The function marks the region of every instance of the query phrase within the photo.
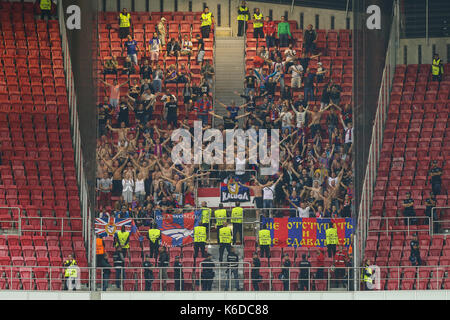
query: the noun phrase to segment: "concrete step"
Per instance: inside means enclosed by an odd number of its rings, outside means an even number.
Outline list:
[[[215,33],[217,39],[226,38],[228,38],[232,36],[232,29],[228,27],[217,27]]]
[[[228,37],[230,38],[217,38],[216,45],[215,67],[216,71],[216,85],[215,98],[225,104],[229,104],[233,100],[240,103],[239,97],[234,94],[235,91],[241,92],[243,85],[243,79],[245,76],[245,68],[244,51],[245,45],[242,38]],[[218,104],[216,104],[215,109],[216,114],[225,116],[226,112],[225,108]],[[217,119],[216,123],[219,124],[223,122]]]

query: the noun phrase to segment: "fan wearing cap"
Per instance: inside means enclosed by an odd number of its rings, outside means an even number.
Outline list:
[[[166,28],[165,24],[166,22],[166,18],[162,17],[160,21],[157,25],[158,36],[160,40],[161,45],[164,46],[166,43]]]
[[[326,69],[323,67],[322,62],[318,62],[317,65],[318,65],[316,75],[316,79],[318,83],[320,83],[324,81],[324,77],[326,72]]]

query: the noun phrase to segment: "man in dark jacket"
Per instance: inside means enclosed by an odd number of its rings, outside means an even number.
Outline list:
[[[233,274],[233,278],[235,279],[235,287],[237,291],[240,291],[239,282],[239,271],[238,267],[239,257],[236,253],[234,248],[232,246],[230,251],[227,256],[228,268],[226,271],[227,275],[227,280],[225,286],[225,291],[228,291],[230,285],[231,279],[231,274]]]
[[[184,285],[182,269],[182,264],[180,261],[180,257],[176,255],[175,260],[173,265],[174,269],[174,273],[175,287],[175,291],[180,291],[184,290]]]
[[[413,240],[411,240],[410,245],[411,248],[410,261],[415,261],[413,262],[417,264],[415,265],[421,265],[422,263],[420,253],[419,241],[416,233],[414,236]]]
[[[153,266],[151,262],[150,263],[149,255],[146,255],[143,264],[144,271],[145,287],[145,291],[151,291],[152,289],[152,284],[154,277],[152,268]]]
[[[203,262],[202,264],[201,281],[202,291],[211,291],[213,279],[215,275],[214,269],[215,265],[212,261],[211,254],[209,253],[208,252],[207,257]]]
[[[302,254],[302,260],[299,264],[300,271],[299,278],[299,290],[302,291],[304,290],[309,291],[310,289],[309,285],[310,281],[310,272],[311,264],[307,259],[306,254]]]
[[[280,278],[283,282],[284,291],[289,291],[290,272],[291,262],[288,254],[285,254],[283,258],[282,265],[283,266],[282,271],[279,276],[279,280]]]
[[[168,266],[169,268],[169,263],[170,259],[166,247],[163,246],[159,248],[159,252],[158,267],[160,267],[160,279],[163,284],[163,289],[165,292],[166,288],[167,272],[167,270]]]
[[[110,271],[111,266],[109,262],[108,261],[108,256],[106,252],[105,252],[102,259],[98,259],[97,266],[97,267],[102,268],[103,279],[102,290],[105,291],[106,291],[110,277],[111,269]]]
[[[117,288],[121,288],[122,281],[125,279],[124,258],[122,250],[118,247],[116,247],[116,250],[113,255],[113,261],[114,267],[116,271],[116,286]]]
[[[253,255],[252,267],[251,272],[251,276],[253,288],[254,291],[259,291],[259,283],[261,282],[262,276],[261,276],[259,271],[261,266],[261,263],[259,258],[257,252],[254,252]]]

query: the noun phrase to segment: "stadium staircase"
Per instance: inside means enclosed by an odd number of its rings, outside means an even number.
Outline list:
[[[242,85],[245,74],[244,47],[244,42],[243,38],[231,37],[216,38],[216,52],[215,56],[216,76],[215,81],[216,83],[215,98],[228,106],[233,99],[238,105],[240,104],[241,98],[235,95],[234,91],[242,93]],[[221,116],[226,115],[226,109],[222,106],[216,103],[215,108],[215,113]]]

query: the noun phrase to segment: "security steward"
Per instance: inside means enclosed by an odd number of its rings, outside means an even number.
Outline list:
[[[367,260],[365,266],[365,267],[363,270],[362,279],[363,277],[364,286],[365,290],[371,290],[371,286],[373,282],[372,275],[373,275],[373,271],[370,267],[370,260]]]
[[[217,240],[217,243],[219,243],[219,234],[220,230],[223,226],[224,222],[226,222],[227,216],[227,214],[226,209],[223,208],[223,204],[221,202],[219,205],[219,209],[215,210],[214,214],[216,221]]]
[[[243,36],[247,29],[247,25],[250,14],[249,13],[249,9],[246,5],[246,1],[242,1],[241,5],[238,8],[238,14],[237,18],[238,24],[238,32],[237,36],[239,37]]]
[[[329,258],[333,258],[336,253],[336,246],[338,243],[338,237],[337,233],[336,224],[332,222],[332,227],[331,227],[326,230],[326,244]]]
[[[261,230],[260,229],[258,235],[260,250],[260,257],[263,257],[270,258],[270,250],[271,242],[272,242],[270,230],[268,230],[267,225],[264,225]]]
[[[207,233],[209,229],[209,224],[211,216],[211,209],[207,207],[207,203],[206,202],[202,202],[201,215],[201,224],[205,227],[206,227]]]
[[[105,253],[105,249],[102,237],[98,236],[96,239],[96,265],[99,266],[103,264],[104,255]]]
[[[52,0],[40,0],[41,20],[44,20],[44,18],[46,15],[49,20],[51,19]]]
[[[226,248],[228,255],[231,251],[231,245],[232,233],[231,228],[227,227],[227,222],[224,222],[223,227],[220,229],[219,234],[219,245],[220,243],[219,250],[219,262],[223,262],[223,255]]]
[[[150,244],[150,253],[149,257],[151,258],[155,258],[157,261],[159,249],[161,237],[161,232],[156,226],[156,224],[153,224],[152,228],[148,230],[148,237]]]
[[[254,13],[253,16],[254,38],[264,38],[263,25],[264,27],[264,17],[259,8],[256,8]]]
[[[125,230],[125,226],[122,226],[120,231],[119,231],[114,235],[115,247],[120,249],[122,252],[124,257],[126,257],[127,252],[129,248],[130,232],[129,232]]]
[[[443,65],[441,59],[440,59],[438,54],[434,54],[432,64],[432,80],[435,81],[439,81],[439,83],[442,79],[442,76],[444,72]]]
[[[235,208],[232,209],[231,216],[231,222],[233,225],[233,245],[237,243],[236,242],[237,233],[239,233],[239,242],[242,243],[242,232],[243,212],[243,208],[241,207],[239,202],[235,202]]]
[[[205,259],[206,255],[205,247],[207,236],[206,229],[207,228],[201,225],[200,226],[196,226],[194,229],[194,259],[196,259],[198,255],[198,250],[201,249],[203,259],[204,257]]]
[[[201,30],[202,38],[209,38],[209,35],[211,31],[211,27],[213,22],[214,22],[214,18],[211,12],[209,12],[209,8],[207,7],[206,6],[201,16],[201,24],[200,28]]]
[[[131,20],[131,16],[129,12],[128,13],[126,8],[123,8],[122,12],[119,15],[119,37],[120,39],[124,39],[127,38],[130,33]]]
[[[64,290],[76,290],[75,286],[75,282],[78,275],[77,270],[77,269],[73,267],[78,265],[76,261],[71,254],[68,254],[68,259],[64,261],[63,265],[66,269],[64,274],[65,282]]]

